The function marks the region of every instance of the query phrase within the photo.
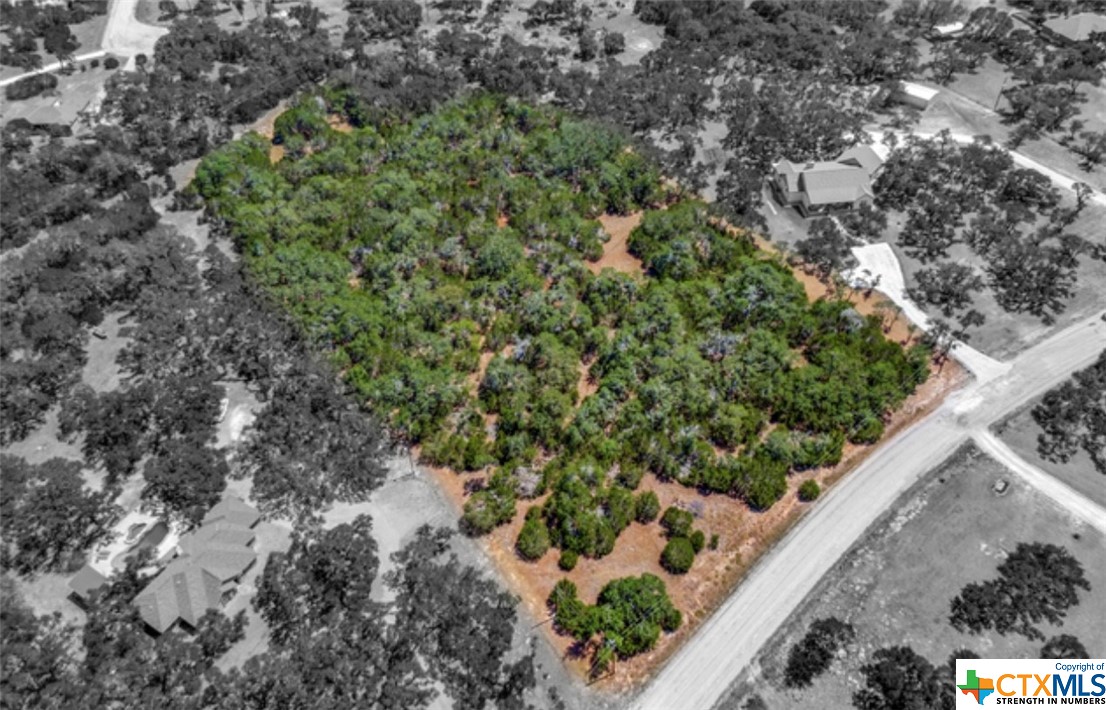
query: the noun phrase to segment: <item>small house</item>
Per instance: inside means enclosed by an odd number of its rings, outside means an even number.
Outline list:
[[[940,90],[912,82],[900,82],[896,89],[891,93],[891,100],[900,103],[911,106],[920,110],[925,110],[933,99],[937,96]]]

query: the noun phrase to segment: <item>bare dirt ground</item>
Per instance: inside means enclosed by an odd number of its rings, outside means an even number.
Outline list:
[[[840,465],[794,475],[789,482],[789,492],[767,512],[755,512],[739,500],[723,495],[704,495],[675,483],[663,483],[647,475],[638,490],[653,490],[664,508],[680,504],[697,514],[696,526],[708,536],[719,534],[718,550],[703,549],[690,573],[681,576],[668,574],[658,563],[665,541],[659,524],[642,525],[634,523],[620,536],[612,554],[599,560],[581,559],[572,573],[564,573],[557,565],[558,551],[552,550],[536,563],[525,562],[515,553],[515,541],[523,523],[526,509],[545,500],[520,501],[515,519],[478,541],[512,591],[519,595],[532,617],[549,620],[545,601],[555,582],[567,576],[577,584],[582,599],[594,600],[602,586],[612,579],[649,572],[664,580],[675,605],[685,614],[685,624],[677,633],[663,637],[654,652],[617,664],[613,674],[593,686],[607,692],[621,692],[642,683],[670,655],[725,598],[762,553],[768,550],[812,504],[799,502],[796,492],[802,482],[811,477],[827,488],[859,463],[874,447],[847,445]],[[955,364],[950,364],[922,387],[896,413],[888,427],[888,436],[935,408],[966,376]],[[465,482],[482,474],[458,474],[447,468],[428,468],[459,516],[465,501]],[[571,639],[558,634],[546,623],[545,634],[573,674],[583,679],[589,671],[589,660],[571,654]]]
[[[1037,453],[1037,438],[1042,431],[1031,416],[1031,410],[1040,400],[1034,401],[1004,421],[994,427],[995,433],[1022,458],[1027,462],[1046,472],[1097,503],[1106,505],[1106,475],[1096,471],[1089,455],[1081,447],[1067,463],[1055,463],[1044,459]]]
[[[597,219],[611,238],[603,245],[603,254],[597,262],[585,262],[588,269],[594,274],[598,274],[605,268],[609,268],[635,276],[643,275],[642,262],[628,252],[628,239],[630,234],[641,222],[644,213],[639,211],[626,216],[610,215],[602,215]]]
[[[878,647],[907,644],[935,664],[943,663],[956,649],[967,648],[983,657],[1002,658],[1036,657],[1042,642],[989,633],[977,636],[956,631],[948,622],[949,604],[965,584],[995,578],[997,566],[1018,542],[1042,541],[1064,546],[1082,563],[1092,591],[1079,593],[1080,604],[1071,610],[1063,626],[1040,625],[1046,638],[1061,633],[1074,634],[1087,645],[1091,654],[1099,653],[1106,634],[1106,569],[1099,564],[1106,539],[1088,526],[1075,521],[997,463],[967,445],[907,492],[829,573],[786,625],[781,627],[743,679],[717,708],[736,708],[744,697],[759,693],[770,707],[796,707],[812,703],[824,708],[848,708],[864,677],[858,671]],[[805,633],[813,619],[834,616],[855,626],[858,638],[847,650],[847,657],[838,661],[809,688],[799,692],[782,687],[782,672],[790,646]],[[999,478],[1010,482],[1010,490],[1000,497],[991,489]]]

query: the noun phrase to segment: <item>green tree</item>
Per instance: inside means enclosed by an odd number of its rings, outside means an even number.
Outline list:
[[[549,550],[550,542],[548,531],[540,514],[540,508],[534,507],[528,511],[525,522],[519,534],[516,544],[516,549],[523,558],[531,561],[540,559]]]
[[[695,556],[695,551],[691,542],[685,537],[672,537],[668,541],[661,555],[661,565],[668,571],[674,574],[684,574],[691,569]]]
[[[645,524],[649,523],[656,519],[660,511],[660,503],[656,493],[649,491],[645,491],[638,495],[635,501],[635,519],[639,522]]]

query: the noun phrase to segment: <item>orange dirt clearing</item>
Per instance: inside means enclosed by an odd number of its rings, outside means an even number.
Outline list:
[[[610,215],[606,214],[599,217],[598,221],[611,238],[603,245],[603,254],[597,262],[585,262],[587,267],[592,273],[597,275],[605,268],[610,268],[636,276],[641,276],[643,272],[642,262],[628,252],[628,240],[630,233],[640,224],[644,212],[638,211],[626,216]]]

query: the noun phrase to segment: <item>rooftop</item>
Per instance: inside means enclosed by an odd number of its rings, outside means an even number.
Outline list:
[[[204,525],[222,520],[249,528],[253,527],[260,519],[260,513],[237,497],[227,497],[210,509],[202,521]]]
[[[1092,32],[1106,32],[1106,16],[1089,12],[1085,12],[1064,17],[1056,18],[1046,21],[1043,25],[1053,32],[1074,41],[1082,41],[1087,40]]]
[[[85,599],[92,593],[99,589],[107,583],[108,579],[91,565],[85,564],[68,583],[69,588],[80,598]]]

